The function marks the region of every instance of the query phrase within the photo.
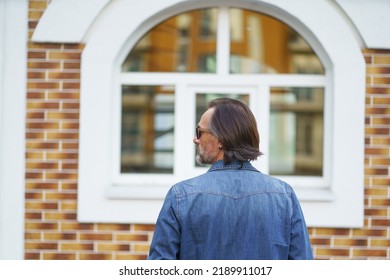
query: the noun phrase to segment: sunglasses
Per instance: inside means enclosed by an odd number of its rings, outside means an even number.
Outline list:
[[[209,133],[209,131],[205,129],[201,129],[200,127],[196,127],[196,138],[199,139],[200,139],[202,135],[202,131],[203,132]]]

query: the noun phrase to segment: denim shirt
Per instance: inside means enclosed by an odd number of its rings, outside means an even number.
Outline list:
[[[248,162],[234,162],[226,165],[223,161],[218,161],[211,166],[207,173],[191,179],[183,181],[175,185],[169,190],[158,218],[149,254],[148,259],[265,259],[312,259],[313,257],[308,233],[303,214],[298,200],[292,188],[287,183],[259,172]]]

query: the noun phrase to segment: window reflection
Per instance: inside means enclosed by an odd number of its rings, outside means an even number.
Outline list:
[[[270,137],[270,165],[270,174],[277,175],[309,175],[322,176],[323,154],[323,130],[324,92],[322,88],[271,88],[271,95]]]
[[[122,72],[183,72],[216,73],[216,57],[218,8],[191,11],[175,16],[159,24],[146,33],[137,43],[127,57],[122,66]],[[240,73],[244,74],[265,73],[324,74],[324,68],[318,57],[306,41],[294,30],[282,22],[276,19],[257,12],[235,8],[230,8],[230,73]]]
[[[122,66],[122,72],[188,72],[215,73],[217,12],[217,9],[208,9],[196,10],[178,15],[163,22],[153,28],[137,43],[128,56]]]
[[[169,86],[122,86],[122,111],[121,173],[173,173],[174,133],[174,88]]]
[[[230,74],[256,74],[260,73],[279,74],[325,74],[325,69],[314,51],[300,35],[287,25],[276,19],[257,12],[235,8],[210,8],[186,12],[167,19],[148,31],[131,50],[122,65],[122,72],[142,72],[146,73],[157,72],[214,73],[218,81],[222,79],[217,71],[217,33],[221,32],[218,50],[218,57],[225,63],[229,62]],[[270,143],[269,160],[270,173],[274,175],[304,175],[323,176],[323,146],[324,92],[323,88],[296,87],[292,88],[275,88],[271,88]],[[159,86],[127,86],[122,86],[122,136],[121,173],[173,173],[174,134],[174,88]],[[200,92],[196,94],[196,123],[200,118],[210,100],[220,97],[233,97],[249,103],[249,94],[241,94]],[[224,16],[218,17],[220,11]],[[151,80],[157,74],[153,73]]]
[[[230,11],[230,73],[285,73],[308,74],[324,74],[324,70],[322,65],[315,53],[302,37],[290,27],[280,21],[268,16],[252,11],[233,8]]]

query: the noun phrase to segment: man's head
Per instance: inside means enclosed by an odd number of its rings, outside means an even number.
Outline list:
[[[196,137],[194,138],[194,142],[197,146],[198,153],[196,159],[198,163],[203,164],[211,164],[219,160],[223,159],[223,154],[222,146],[212,132],[210,126],[211,119],[214,112],[214,108],[210,108],[203,114],[196,128]]]
[[[198,145],[198,154],[197,158],[198,162],[210,164],[222,159],[226,162],[230,162],[234,160],[245,161],[255,160],[262,154],[259,149],[259,135],[256,120],[250,109],[243,103],[237,100],[228,98],[220,98],[210,102],[207,110],[203,115],[198,125],[198,130],[201,136],[194,139],[194,143]]]

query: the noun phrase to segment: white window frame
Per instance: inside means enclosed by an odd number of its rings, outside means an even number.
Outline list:
[[[309,226],[352,227],[359,227],[363,225],[364,143],[364,74],[365,66],[359,46],[348,25],[347,21],[341,17],[328,2],[305,3],[305,9],[287,1],[275,4],[270,1],[212,1],[207,3],[202,1],[176,1],[172,0],[162,3],[150,2],[148,6],[143,2],[142,6],[128,3],[130,1],[116,1],[100,17],[89,34],[82,58],[79,189],[78,221],[86,222],[154,223],[161,206],[163,197],[169,187],[145,186],[142,190],[126,186],[118,187],[113,184],[112,163],[114,159],[115,137],[118,113],[113,97],[118,90],[118,82],[121,78],[118,67],[123,56],[143,33],[165,18],[187,10],[219,4],[230,4],[259,11],[283,20],[308,40],[326,66],[327,71],[325,95],[331,95],[325,106],[329,109],[330,120],[324,120],[332,127],[330,135],[326,135],[325,143],[331,148],[330,155],[325,155],[331,166],[329,183],[325,182],[324,187],[318,189],[296,188]],[[295,86],[296,82],[293,76],[285,75],[286,86]],[[272,77],[267,76],[270,86],[283,86]],[[180,110],[183,101],[177,100],[176,109]],[[131,82],[136,83],[137,75],[131,75]],[[168,83],[161,74],[161,84]],[[322,13],[311,16],[320,9]],[[326,28],[320,23],[327,22]],[[129,28],[116,28],[123,25]],[[264,132],[260,129],[264,141]],[[354,106],[350,106],[352,99]]]
[[[113,156],[112,165],[112,183],[115,187],[109,189],[109,198],[135,198],[150,198],[150,192],[145,186],[156,189],[153,198],[163,199],[168,188],[178,181],[198,175],[208,170],[204,168],[193,168],[194,156],[190,151],[194,150],[191,139],[194,135],[195,111],[195,91],[237,93],[249,92],[250,96],[250,105],[258,120],[261,139],[261,150],[266,154],[253,163],[264,173],[268,173],[268,165],[269,161],[268,152],[269,135],[270,89],[274,87],[326,87],[326,78],[322,76],[310,75],[272,75],[268,74],[248,75],[232,75],[219,77],[213,74],[183,74],[173,73],[169,74],[125,73],[120,75],[120,81],[121,85],[167,85],[172,86],[176,89],[175,98],[175,113],[176,119],[175,128],[179,133],[175,134],[175,161],[174,174],[120,174],[120,134],[121,114],[120,86],[114,94],[113,100],[116,119],[113,123],[112,135],[113,139],[112,152]],[[305,200],[331,200],[331,191],[320,191],[330,187],[330,161],[329,154],[331,150],[330,143],[330,133],[325,133],[328,138],[324,140],[324,176],[278,176],[288,182],[305,195]],[[325,106],[324,119],[326,132],[330,132],[331,112],[331,95],[325,91]],[[302,192],[300,188],[311,188],[309,192]]]

